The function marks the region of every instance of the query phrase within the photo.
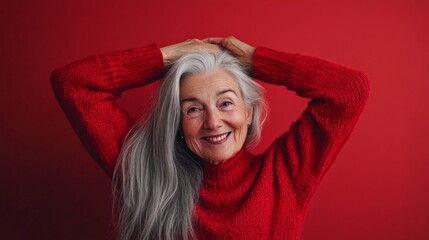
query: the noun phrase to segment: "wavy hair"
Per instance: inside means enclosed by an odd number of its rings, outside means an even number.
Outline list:
[[[169,240],[195,238],[193,227],[193,213],[194,205],[198,199],[198,191],[203,178],[203,172],[200,165],[200,159],[188,149],[185,143],[178,138],[181,121],[180,81],[189,75],[204,72],[216,70],[224,70],[231,74],[236,79],[244,101],[245,105],[253,107],[253,117],[246,140],[245,145],[248,149],[258,143],[260,139],[262,124],[265,118],[265,102],[263,96],[263,88],[247,75],[237,59],[224,51],[218,54],[203,52],[198,52],[187,54],[175,62],[169,70],[159,89],[154,109],[145,121],[140,121],[130,130],[124,141],[113,176],[115,203],[119,210],[118,215],[119,239],[124,240],[131,240],[162,239]]]

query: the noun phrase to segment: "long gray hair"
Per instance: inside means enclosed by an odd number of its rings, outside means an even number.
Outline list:
[[[115,201],[120,210],[118,217],[120,240],[149,239],[166,239],[166,240],[195,238],[193,227],[193,213],[194,205],[198,199],[198,192],[203,176],[200,161],[187,147],[185,143],[178,138],[181,121],[180,88],[180,81],[188,75],[215,70],[222,70],[226,71],[234,76],[241,91],[245,105],[253,107],[253,117],[245,143],[246,148],[250,148],[259,142],[263,120],[265,119],[265,102],[263,98],[263,88],[249,77],[245,73],[238,60],[226,52],[218,53],[195,52],[185,55],[172,65],[160,87],[154,109],[145,121],[139,121],[127,135],[121,150],[113,177]]]

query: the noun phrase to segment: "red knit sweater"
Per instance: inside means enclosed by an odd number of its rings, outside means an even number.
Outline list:
[[[301,96],[312,99],[299,119],[261,155],[254,156],[242,149],[235,157],[222,164],[216,165],[204,164],[204,178],[200,191],[199,200],[195,207],[195,227],[198,239],[299,239],[305,210],[316,188],[338,152],[349,136],[363,109],[368,96],[369,84],[364,74],[317,58],[280,52],[259,46],[254,53],[253,77],[266,82],[284,86]],[[146,85],[162,77],[164,65],[160,50],[155,44],[145,47],[99,55],[78,61],[54,71],[51,80],[56,95],[64,111],[83,144],[90,153],[107,172],[111,175],[123,140],[133,123],[123,110],[113,103],[124,90]]]

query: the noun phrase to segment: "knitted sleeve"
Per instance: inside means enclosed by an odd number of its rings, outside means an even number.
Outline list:
[[[364,73],[325,61],[317,58],[281,52],[259,46],[255,52],[253,66],[253,77],[269,83],[284,86],[290,90],[295,91],[298,96],[311,99],[307,107],[298,120],[292,124],[288,132],[275,141],[270,147],[266,154],[271,155],[274,159],[276,174],[288,180],[296,195],[298,207],[303,210],[306,206],[323,176],[329,168],[340,149],[348,138],[366,104],[369,92],[369,83]]]
[[[162,55],[158,47],[154,44],[144,47],[102,54],[80,60],[54,70],[51,76],[51,83],[55,94],[64,112],[85,148],[104,170],[111,176],[124,138],[133,123],[125,112],[114,103],[123,91],[148,84],[161,77],[164,66]]]

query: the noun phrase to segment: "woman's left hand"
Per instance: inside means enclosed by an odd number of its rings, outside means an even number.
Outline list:
[[[194,38],[195,39],[190,39],[186,41],[170,45],[160,48],[163,58],[165,64],[169,64],[174,62],[181,57],[186,54],[197,51],[206,52],[216,53],[221,52],[221,47],[217,44],[212,44],[206,41],[199,40]]]
[[[207,38],[202,40],[204,42],[215,44],[219,45],[228,50],[234,57],[238,58],[244,67],[246,69],[251,70],[252,65],[253,61],[253,54],[255,50],[255,47],[249,45],[243,42],[232,36],[224,38],[220,37]]]

